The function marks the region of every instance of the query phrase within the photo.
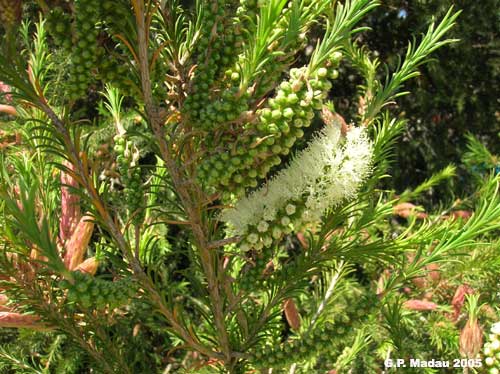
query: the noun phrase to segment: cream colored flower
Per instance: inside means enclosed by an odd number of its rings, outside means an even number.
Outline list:
[[[237,235],[246,236],[250,229],[256,227],[258,232],[264,232],[265,223],[272,227],[272,238],[279,239],[284,231],[290,231],[290,229],[280,229],[281,225],[288,226],[292,221],[295,229],[320,222],[327,210],[355,197],[360,185],[367,177],[371,170],[373,146],[364,128],[352,128],[345,137],[341,136],[340,126],[330,125],[324,128],[313,140],[309,146],[295,157],[287,168],[278,173],[267,185],[238,201],[233,208],[224,210],[221,215],[221,220],[229,224]],[[254,244],[255,237],[253,233],[250,245]],[[285,216],[289,216],[286,221],[281,220]],[[266,240],[266,247],[270,240]]]

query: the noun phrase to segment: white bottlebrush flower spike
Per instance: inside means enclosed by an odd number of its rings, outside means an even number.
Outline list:
[[[328,209],[338,205],[346,200],[354,198],[360,185],[367,177],[371,169],[373,146],[364,128],[356,127],[347,132],[345,139],[341,134],[340,125],[327,125],[315,138],[308,147],[297,155],[288,167],[277,174],[267,185],[238,201],[233,208],[224,210],[221,216],[221,220],[230,224],[236,235],[241,235],[248,239],[250,234],[253,241],[243,240],[254,248],[255,233],[261,236],[264,221],[273,229],[275,239],[277,231],[289,232],[290,228],[279,230],[283,222],[281,218],[286,214],[289,218],[294,230],[318,222]],[[269,240],[266,240],[265,246],[270,246]]]

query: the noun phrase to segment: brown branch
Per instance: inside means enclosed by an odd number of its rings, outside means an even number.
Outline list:
[[[154,102],[151,87],[148,52],[149,40],[145,17],[144,0],[132,0],[136,18],[139,65],[143,97],[147,116],[153,131],[159,143],[160,152],[187,214],[199,253],[202,267],[207,280],[213,315],[219,337],[219,342],[227,364],[232,361],[231,349],[225,323],[224,303],[221,295],[220,280],[215,270],[218,260],[217,255],[208,249],[207,231],[202,221],[201,202],[205,200],[198,186],[184,176],[173,157],[166,139],[161,112]]]
[[[209,242],[207,245],[207,249],[213,249],[217,248],[230,244],[236,243],[240,241],[242,239],[241,236],[234,236],[234,237],[222,239],[220,240]]]

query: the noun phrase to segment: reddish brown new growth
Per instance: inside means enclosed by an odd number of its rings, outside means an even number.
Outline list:
[[[8,300],[8,299],[5,295],[1,294],[0,295],[0,305],[4,305],[7,304]]]
[[[298,232],[296,235],[296,236],[299,241],[301,245],[304,249],[308,249],[309,245],[308,246],[308,242],[305,236],[302,232]]]
[[[345,136],[350,129],[352,127],[348,125],[347,124],[344,118],[339,114],[331,111],[325,107],[324,106],[321,113],[321,117],[323,121],[327,126],[331,126],[335,124],[340,126],[342,135]]]
[[[94,224],[92,221],[92,217],[85,215],[87,216],[82,217],[71,237],[65,245],[66,251],[64,258],[64,263],[69,270],[74,270],[83,262],[85,254],[93,232]]]
[[[66,173],[61,172],[61,208],[60,231],[60,238],[63,244],[68,240],[81,218],[80,203],[80,197],[72,192],[69,188],[77,188],[78,184],[76,180]],[[74,170],[74,165],[65,160],[64,164],[69,170]]]
[[[74,179],[66,173],[61,173],[61,181],[62,185],[61,190],[62,209],[60,221],[60,234],[58,240],[58,244],[61,254],[64,250],[63,260],[65,265],[68,270],[77,270],[92,275],[96,273],[98,266],[98,262],[95,256],[84,261],[85,254],[93,232],[94,226],[92,219],[89,215],[81,217],[80,202],[79,197],[70,191],[70,187],[79,187]],[[42,330],[46,330],[48,327],[39,322],[39,317],[31,315],[25,315],[14,312],[15,306],[11,308],[6,306],[9,300],[8,297],[0,293],[0,327],[21,328],[26,328]],[[23,277],[29,277],[34,278],[36,276],[37,266],[33,267],[28,263],[21,263],[17,264],[19,271]],[[30,259],[47,261],[40,253],[39,249],[32,245]],[[16,186],[13,193],[18,197],[20,193],[20,189]],[[65,166],[73,170],[72,164],[66,162]],[[24,209],[19,199],[17,202],[20,209]]]
[[[11,328],[25,328],[37,330],[48,330],[47,326],[41,323],[39,317],[32,315],[26,315],[18,313],[12,312],[0,312],[0,327]]]
[[[300,315],[298,311],[295,303],[293,299],[286,299],[283,304],[284,313],[288,323],[291,329],[296,331],[300,329],[301,323]]]
[[[0,81],[0,94],[4,94],[0,96],[0,101],[5,101],[9,103],[13,102],[12,101],[11,90],[10,86],[7,85]],[[13,116],[17,116],[17,111],[15,107],[11,105],[1,104],[0,105],[0,113],[1,113]]]
[[[8,298],[5,296],[6,295],[0,294],[0,312],[3,312],[10,311],[10,307],[7,306],[8,300],[9,302]]]
[[[423,267],[427,272],[425,275],[414,277],[410,280],[417,289],[424,290],[434,283],[438,283],[440,280],[440,265],[436,263],[430,263]],[[408,254],[407,257],[409,262],[412,263],[415,261],[415,254]]]
[[[473,320],[469,319],[461,332],[460,337],[460,353],[464,356],[470,358],[476,358],[483,345],[483,332],[481,327],[476,319]]]
[[[380,297],[382,297],[384,295],[385,291],[385,286],[388,278],[390,277],[391,273],[389,269],[385,269],[382,273],[377,281],[376,295]]]
[[[440,278],[440,270],[439,272],[440,267],[439,264],[435,263],[432,263],[428,265],[427,264],[426,269],[429,271],[428,276],[430,280],[435,283],[439,282]]]
[[[418,311],[430,311],[434,310],[438,308],[438,304],[429,301],[412,299],[407,301],[403,304],[404,308],[411,310]]]
[[[402,204],[398,204],[393,207],[393,214],[406,219],[410,217],[411,216],[416,216],[416,218],[420,219],[424,219],[428,217],[428,215],[424,212],[419,212],[417,211],[418,207],[415,205],[411,203],[400,203]]]
[[[469,219],[472,215],[472,212],[470,211],[462,210],[459,210],[451,212],[451,217],[457,219],[462,219],[465,221]]]
[[[95,258],[89,259],[84,263],[84,257],[94,229],[93,219],[89,214],[82,217],[80,205],[80,197],[70,189],[79,187],[78,182],[69,174],[75,170],[74,165],[65,160],[64,165],[71,171],[67,173],[61,171],[61,207],[60,230],[59,238],[62,249],[64,249],[64,264],[70,270],[79,269],[90,274],[95,274],[98,263]]]
[[[39,249],[35,246],[33,246],[33,247],[30,254],[30,259],[43,262],[47,262],[48,261],[47,257],[42,255]]]
[[[9,94],[11,91],[11,87],[8,85],[0,81],[0,93],[4,93],[7,94],[3,96],[7,102],[11,102],[12,100],[12,98],[10,94]]]
[[[17,116],[17,111],[15,107],[10,105],[8,105],[0,104],[0,113],[2,113],[13,116]]]
[[[466,294],[467,295],[471,295],[475,292],[474,291],[471,287],[465,284],[463,284],[458,287],[452,300],[451,304],[454,310],[453,317],[452,315],[452,320],[455,321],[457,320],[461,312],[461,310],[465,301]]]
[[[96,258],[97,257],[92,257],[88,259],[87,259],[79,265],[77,266],[75,270],[86,273],[90,275],[95,275],[96,272],[99,264]]]

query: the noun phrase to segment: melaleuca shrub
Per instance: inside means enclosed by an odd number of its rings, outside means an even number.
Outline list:
[[[9,100],[0,109],[11,115],[10,125],[24,134],[22,146],[6,149],[0,176],[2,250],[0,257],[1,326],[38,329],[68,340],[67,346],[54,348],[53,361],[80,347],[83,371],[109,373],[130,373],[152,371],[247,373],[257,371],[318,372],[349,368],[356,356],[371,353],[371,337],[377,338],[384,353],[398,342],[381,339],[369,326],[385,317],[390,333],[396,331],[400,289],[408,277],[415,277],[454,250],[478,246],[487,232],[496,228],[499,206],[495,176],[486,182],[476,215],[467,223],[443,221],[439,211],[432,223],[409,221],[406,228],[393,229],[393,206],[414,197],[437,182],[437,176],[420,189],[397,196],[378,187],[387,175],[391,148],[406,124],[384,109],[401,96],[404,82],[415,76],[432,51],[451,42],[443,38],[458,16],[451,11],[439,24],[431,24],[420,42],[412,42],[402,63],[384,78],[380,78],[381,64],[362,43],[362,19],[379,4],[374,0],[351,0],[340,3],[323,0],[289,1],[216,0],[186,4],[173,1],[40,1],[40,23],[17,25],[20,31],[2,39],[0,79],[8,88]],[[335,81],[348,66],[362,81],[354,98],[337,97]],[[383,365],[380,355],[365,361],[372,367]],[[345,102],[356,103],[352,111],[339,112]],[[382,281],[376,283],[379,267],[384,267]]]

